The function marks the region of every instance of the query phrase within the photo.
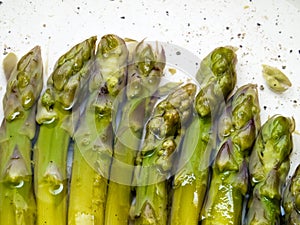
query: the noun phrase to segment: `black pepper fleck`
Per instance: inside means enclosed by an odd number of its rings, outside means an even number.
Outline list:
[[[226,30],[229,30],[229,27],[227,25]]]
[[[288,52],[292,53],[294,51],[292,49]]]
[[[177,50],[176,55],[181,55],[181,53],[182,52],[178,51]]]
[[[119,18],[124,19],[125,19],[125,16],[122,16]]]
[[[166,11],[166,15],[169,16],[169,11]]]
[[[300,54],[300,50],[298,50],[299,55]]]
[[[283,64],[282,69],[286,69],[286,66],[284,65]]]
[[[297,103],[297,100],[293,100],[294,103]]]
[[[190,26],[190,23],[189,23],[186,25]]]
[[[261,24],[259,23],[257,23],[257,26],[261,26]]]
[[[264,86],[262,85],[260,85],[260,90],[264,90]]]
[[[206,20],[206,17],[205,17],[202,19]]]
[[[0,5],[4,4],[2,3],[4,2],[0,1]]]
[[[267,106],[263,106],[264,110],[268,109],[267,108]]]

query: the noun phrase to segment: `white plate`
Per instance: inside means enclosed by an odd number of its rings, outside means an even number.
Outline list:
[[[300,31],[297,24],[300,20],[300,12],[299,1],[295,0],[286,1],[280,0],[249,1],[231,0],[196,0],[182,1],[178,0],[128,1],[123,0],[99,1],[59,0],[43,1],[34,0],[30,1],[0,1],[0,44],[1,48],[0,61],[1,63],[7,52],[14,52],[20,57],[36,45],[41,45],[46,77],[50,74],[56,60],[73,45],[93,35],[101,36],[108,33],[114,33],[122,37],[129,37],[140,41],[144,38],[166,42],[180,46],[201,59],[214,48],[223,45],[231,45],[239,47],[237,68],[238,74],[237,86],[249,83],[256,83],[259,87],[263,85],[265,90],[259,90],[262,123],[272,114],[280,114],[294,117],[296,122],[296,130],[299,131],[300,125]],[[261,64],[267,64],[280,68],[290,79],[293,85],[290,89],[283,94],[275,94],[268,89],[262,77]],[[294,133],[294,151],[292,155],[291,172],[298,163],[300,140],[299,135]],[[5,78],[1,69],[0,99],[5,94]],[[2,104],[0,102],[0,118],[3,118]]]

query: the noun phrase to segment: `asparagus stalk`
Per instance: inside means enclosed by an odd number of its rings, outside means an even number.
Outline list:
[[[142,147],[139,155],[137,161],[140,166],[136,168],[134,180],[136,186],[136,198],[131,210],[131,216],[135,219],[133,224],[150,224],[163,225],[167,224],[167,203],[168,199],[167,188],[167,182],[175,155],[184,133],[184,128],[190,116],[193,100],[196,90],[196,85],[189,83],[170,94],[164,101],[160,102],[154,110],[153,115],[147,123],[145,140]]]
[[[36,117],[37,122],[41,125],[40,130],[34,150],[35,190],[37,205],[37,224],[47,224],[54,225],[66,224],[67,212],[67,155],[70,137],[74,125],[72,121],[72,111],[79,102],[80,96],[83,96],[82,92],[90,74],[92,59],[94,55],[96,37],[91,37],[75,46],[58,59],[53,72],[49,78],[47,84],[47,88],[41,97],[38,103],[38,109]]]
[[[36,132],[35,117],[36,103],[42,89],[43,83],[43,68],[40,47],[36,46],[20,59],[16,66],[10,73],[5,94],[3,101],[4,113],[5,117],[1,126],[0,149],[0,169],[1,173],[0,182],[0,224],[5,224],[30,225],[35,224],[36,216],[36,206],[34,197],[31,166],[31,157],[32,145],[31,141],[34,137]]]
[[[165,55],[163,50],[153,50],[151,46],[142,41],[138,44],[133,53],[133,59],[129,63],[126,93],[127,100],[122,110],[122,117],[116,135],[114,147],[114,155],[110,175],[110,181],[108,191],[108,196],[106,206],[105,224],[109,225],[124,224],[128,224],[130,206],[132,201],[131,190],[131,186],[134,164],[136,153],[139,147],[144,125],[151,111],[151,98],[156,91],[160,82],[165,65]]]
[[[172,201],[170,224],[175,225],[197,225],[199,219],[200,213],[207,187],[209,172],[210,157],[216,137],[216,133],[213,129],[213,121],[216,116],[218,111],[221,110],[224,101],[235,86],[236,80],[235,64],[237,59],[233,49],[229,47],[221,47],[215,49],[202,61],[196,77],[201,85],[201,89],[196,98],[195,104],[195,108],[197,115],[194,116],[191,124],[188,128],[183,142],[181,154],[177,168],[178,172],[175,176],[174,185],[173,184],[174,191]]]
[[[117,101],[117,96],[122,93],[122,89],[126,80],[128,50],[123,40],[115,35],[105,35],[100,40],[95,60],[96,69],[89,83],[89,94],[88,101],[74,136],[75,143],[74,150],[74,155],[71,179],[68,225],[76,225],[87,224],[89,225],[104,224],[104,217],[109,169],[112,155],[113,139],[112,117],[114,101]]]
[[[300,223],[300,166],[299,164],[291,179],[289,180],[284,192],[283,197],[283,206],[285,213],[284,217],[283,219],[286,225],[299,225]]]
[[[263,125],[255,143],[253,150],[250,157],[249,166],[251,181],[253,187],[253,191],[249,200],[246,224],[253,225],[257,224],[264,225],[275,225],[280,223],[280,204],[282,193],[282,187],[286,180],[290,165],[289,156],[292,150],[292,133],[294,130],[294,119],[289,118],[278,115],[272,117]]]
[[[208,191],[206,199],[201,212],[202,225],[221,225],[226,224],[237,225],[242,223],[242,214],[243,198],[246,194],[248,189],[248,173],[247,164],[250,152],[260,125],[258,96],[257,95],[257,89],[255,85],[245,85],[237,90],[233,97],[230,98],[220,118],[218,126],[218,134],[220,141],[214,162],[212,166],[212,175],[210,187]]]

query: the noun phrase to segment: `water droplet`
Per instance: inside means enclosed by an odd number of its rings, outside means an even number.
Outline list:
[[[61,193],[63,191],[64,187],[62,183],[58,184],[57,184],[52,187],[49,188],[49,190],[52,195],[57,195]]]
[[[14,112],[12,115],[11,113],[10,120],[13,120],[18,117],[21,113],[18,111]]]

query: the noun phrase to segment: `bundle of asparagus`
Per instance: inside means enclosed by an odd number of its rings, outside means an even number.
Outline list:
[[[210,154],[214,145],[216,131],[213,131],[213,123],[218,111],[222,109],[222,105],[229,94],[234,88],[236,81],[236,74],[235,70],[236,58],[234,51],[231,47],[221,47],[214,50],[202,61],[196,77],[202,88],[196,98],[195,105],[195,109],[198,115],[195,115],[191,124],[188,128],[182,146],[182,150],[177,169],[179,170],[175,176],[174,187],[174,192],[172,202],[170,224],[174,225],[193,224],[197,225],[207,186],[209,173]]]
[[[242,223],[242,212],[243,200],[248,190],[248,173],[247,164],[249,155],[256,136],[260,127],[259,106],[256,86],[248,84],[239,88],[226,104],[226,106],[219,120],[218,127],[218,134],[220,143],[217,149],[216,156],[212,168],[212,175],[211,182],[201,214],[202,225],[219,225],[228,224],[237,225]]]
[[[92,37],[75,46],[58,59],[53,72],[49,78],[47,84],[47,88],[39,100],[36,119],[40,126],[40,130],[34,150],[34,168],[35,192],[37,204],[37,224],[65,225],[67,217],[67,155],[70,137],[74,126],[72,119],[72,109],[78,106],[85,95],[83,90],[88,79],[92,68],[91,60],[94,56],[96,37]]]
[[[113,147],[113,137],[114,137],[112,124],[113,104],[118,105],[117,101],[117,97],[122,91],[126,80],[128,51],[123,39],[115,35],[105,35],[100,40],[94,62],[95,67],[91,78],[89,82],[89,93],[84,111],[81,116],[74,137],[75,142],[74,147],[74,152],[70,190],[70,198],[68,216],[68,225],[89,224],[104,224],[104,217],[109,170]]]
[[[292,140],[292,133],[295,127],[293,119],[277,115],[270,118],[263,126],[256,140],[252,153],[250,157],[249,168],[253,189],[248,206],[248,212],[246,218],[246,224],[253,225],[259,224],[262,225],[279,224],[280,220],[280,204],[283,184],[285,183],[287,174],[288,174],[290,166],[289,156],[292,150],[293,145]]]
[[[96,52],[96,37],[92,37],[74,46],[57,61],[43,94],[39,99],[43,84],[43,70],[40,47],[35,47],[19,60],[6,67],[5,71],[8,81],[3,101],[4,117],[0,130],[0,224],[24,225],[47,224],[54,225],[137,224],[178,225],[187,224],[197,225],[200,219],[202,225],[241,224],[243,203],[246,193],[250,194],[245,216],[245,224],[279,224],[281,219],[283,224],[300,224],[299,166],[282,194],[290,164],[289,157],[293,147],[292,136],[295,126],[294,119],[277,115],[269,118],[260,130],[259,106],[256,86],[251,84],[240,87],[234,95],[227,99],[235,86],[237,57],[233,47],[220,47],[215,49],[204,58],[196,76],[200,90],[195,99],[196,85],[189,82],[173,91],[170,84],[163,87],[168,95],[154,107],[161,94],[160,83],[167,60],[163,49],[155,49],[145,42],[126,41],[115,35],[106,35],[101,38]],[[67,158],[71,137],[74,141],[71,181],[68,184],[67,167]],[[175,174],[172,190],[170,180],[172,174]],[[280,202],[286,214],[281,215]],[[32,145],[34,165],[32,169]],[[37,133],[36,144],[32,141]],[[249,193],[250,182],[253,187]]]
[[[42,89],[43,83],[43,68],[40,47],[36,46],[20,59],[10,74],[7,74],[8,79],[6,91],[3,101],[4,117],[5,117],[1,126],[0,147],[0,224],[15,224],[30,225],[35,224],[36,218],[36,207],[33,189],[33,183],[31,159],[32,147],[31,141],[34,137],[36,132],[35,119],[36,103]]]

